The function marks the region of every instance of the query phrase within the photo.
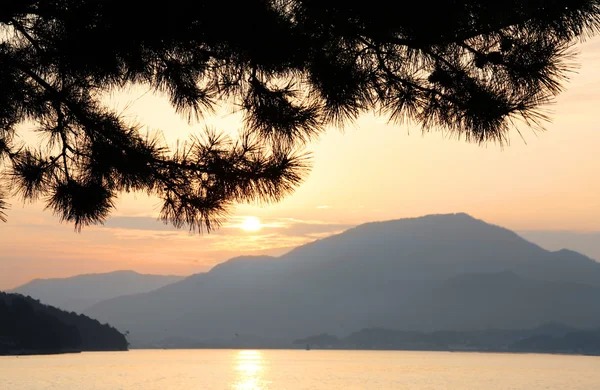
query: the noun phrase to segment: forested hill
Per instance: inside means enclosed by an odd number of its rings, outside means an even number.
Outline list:
[[[516,352],[600,355],[600,329],[578,329],[557,323],[547,323],[531,329],[493,329],[462,331],[438,331],[432,332],[410,331],[403,331],[381,328],[371,328],[363,329],[341,338],[325,333],[295,340],[294,344],[302,346],[308,345],[312,348],[335,349],[411,350],[460,351]]]
[[[128,343],[125,336],[112,327],[81,314],[71,313],[41,303],[34,299],[17,294],[0,293],[0,354],[43,353],[75,352],[80,351],[123,351],[128,349]]]

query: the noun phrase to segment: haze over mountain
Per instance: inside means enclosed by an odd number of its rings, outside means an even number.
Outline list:
[[[307,345],[313,348],[401,350],[472,351],[507,352],[529,352],[600,355],[600,329],[592,329],[580,330],[557,323],[547,323],[532,329],[488,329],[476,331],[439,331],[435,332],[401,331],[389,329],[375,328],[363,329],[342,338],[324,333],[295,340],[294,344],[303,346]]]
[[[183,279],[182,276],[145,275],[132,271],[114,271],[116,272],[80,275],[66,278],[44,279],[36,279],[10,291],[38,299],[43,303],[68,311],[80,312],[101,301],[124,295],[148,292]]]
[[[600,327],[600,264],[580,254],[567,250],[551,252],[525,240],[509,230],[488,224],[464,214],[448,214],[365,224],[336,235],[304,245],[280,257],[239,257],[218,265],[207,273],[195,275],[151,292],[115,298],[94,305],[86,314],[112,324],[121,330],[129,330],[132,345],[143,345],[173,337],[197,340],[232,339],[237,335],[265,340],[291,340],[311,334],[329,333],[341,336],[362,328],[379,327],[402,330],[472,330],[490,328],[525,329],[549,322],[557,322],[576,327]]]

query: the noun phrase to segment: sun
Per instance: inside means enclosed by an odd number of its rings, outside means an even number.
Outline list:
[[[250,216],[245,218],[241,225],[241,228],[246,231],[258,231],[261,227],[261,223],[259,219],[256,217]]]

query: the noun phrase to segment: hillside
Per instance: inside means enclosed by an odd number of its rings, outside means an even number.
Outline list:
[[[128,343],[124,335],[108,325],[104,325],[99,322],[81,314],[69,313],[47,305],[42,304],[34,299],[16,294],[9,294],[0,292],[0,354],[33,353],[51,353],[85,351],[120,351],[127,350]]]
[[[183,279],[185,277],[177,276],[149,275],[142,274],[132,271],[116,271],[109,273],[92,274],[80,275],[66,278],[44,279],[36,279],[10,291],[11,292],[33,297],[42,301],[43,303],[57,307],[67,311],[81,312],[98,302],[120,296],[148,292]]]
[[[507,330],[491,329],[475,331],[459,331],[411,332],[377,328],[363,329],[341,338],[327,334],[321,334],[295,340],[293,344],[313,348],[401,350],[473,351],[512,352],[578,353],[592,355],[600,355],[600,329],[581,330],[554,323],[549,323],[535,328],[523,330]]]
[[[221,264],[206,273],[194,276],[152,292],[111,299],[94,305],[86,313],[114,324],[121,330],[130,330],[132,344],[143,345],[175,336],[200,341],[233,339],[235,335],[264,340],[293,340],[303,335],[323,333],[346,334],[357,329],[375,327],[423,331],[484,329],[491,326],[512,329],[530,328],[546,322],[558,321],[573,327],[600,327],[600,264],[580,254],[570,251],[549,252],[509,231],[463,214],[450,214],[365,224],[340,234],[304,245],[281,257],[240,257]]]

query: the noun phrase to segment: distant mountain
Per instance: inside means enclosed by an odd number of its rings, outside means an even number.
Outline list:
[[[578,353],[583,354],[600,355],[600,329],[579,330],[559,324],[549,323],[535,328],[523,330],[507,330],[491,329],[475,331],[447,331],[425,332],[405,331],[377,328],[364,329],[341,338],[327,334],[322,334],[295,340],[293,344],[302,346],[307,345],[312,348],[329,349],[368,349],[393,350],[481,351],[514,352]]]
[[[180,276],[146,275],[131,271],[117,271],[109,273],[87,274],[65,278],[47,279],[36,279],[12,290],[12,292],[39,299],[44,303],[69,311],[80,312],[101,301],[113,298],[118,296],[148,292],[183,279],[185,278]]]
[[[108,325],[103,324],[84,315],[66,312],[51,306],[44,305],[34,299],[17,294],[9,294],[0,292],[0,355],[7,354],[33,354],[90,351],[123,351],[128,349],[128,343],[124,335]]]
[[[341,336],[357,329],[377,327],[404,330],[434,331],[439,330],[474,330],[488,328],[526,329],[548,322],[558,322],[577,327],[600,327],[600,264],[580,254],[565,250],[551,253],[509,231],[463,214],[449,214],[364,224],[340,234],[306,244],[280,257],[240,257],[221,264],[204,274],[196,275],[152,292],[115,298],[95,305],[85,312],[130,332],[132,344],[142,345],[175,336],[197,340],[236,340],[236,334],[263,340],[272,339],[292,341],[303,335],[327,332]]]
[[[568,281],[547,281],[521,277],[513,272],[507,271],[497,273],[462,275],[441,283],[434,288],[429,295],[432,302],[429,308],[434,310],[428,314],[431,322],[443,321],[445,329],[532,328],[542,323],[556,322],[563,323],[576,327],[600,327],[600,286]]]

